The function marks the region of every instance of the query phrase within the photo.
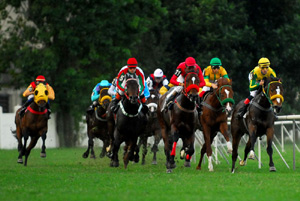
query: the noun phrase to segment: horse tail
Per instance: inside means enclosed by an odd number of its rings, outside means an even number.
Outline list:
[[[11,131],[13,136],[17,139],[17,134],[16,130],[12,130],[12,128],[10,128]]]

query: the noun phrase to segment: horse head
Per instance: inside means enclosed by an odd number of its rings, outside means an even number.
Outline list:
[[[216,94],[217,97],[222,107],[225,107],[225,111],[227,116],[231,114],[233,106],[233,105],[235,102],[233,98],[234,92],[233,94],[232,85],[232,80],[230,79],[224,78],[222,77],[217,80],[217,84],[218,88],[215,90]]]
[[[108,93],[108,88],[103,88],[100,90],[98,102],[100,106],[104,108],[104,110],[108,110],[107,109],[112,99],[111,97]]]
[[[281,82],[280,79],[271,77],[271,78],[265,80],[265,81],[264,85],[262,89],[264,94],[267,98],[272,107],[275,114],[277,114],[281,111],[283,100],[284,102],[283,94],[284,90]]]
[[[131,79],[127,79],[125,89],[125,94],[126,98],[130,101],[131,104],[136,104],[138,103],[139,95],[139,87],[138,80],[133,78],[129,78]]]
[[[37,85],[34,92],[34,102],[40,107],[45,107],[45,106],[48,101],[48,95],[49,93],[45,85],[41,83]]]
[[[156,115],[158,100],[159,102],[159,95],[158,90],[152,89],[150,91],[150,95],[148,99],[147,100],[147,105],[149,109],[149,114],[152,118],[153,117]]]
[[[194,102],[198,99],[199,95],[199,88],[200,80],[197,74],[192,72],[186,75],[184,83],[184,93],[187,98],[192,102]]]

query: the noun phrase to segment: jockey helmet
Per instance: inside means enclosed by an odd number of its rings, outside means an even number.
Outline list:
[[[130,67],[137,67],[138,63],[136,59],[134,58],[129,58],[127,62],[127,66]]]
[[[268,58],[264,57],[262,57],[258,62],[259,67],[269,67],[270,66],[270,62]]]
[[[46,81],[44,76],[42,75],[40,75],[36,77],[36,81],[39,82],[37,81],[41,82],[45,82]]]
[[[157,68],[154,72],[154,77],[159,78],[163,77],[163,75],[164,75],[162,70],[159,68]]]
[[[188,57],[187,59],[186,57],[185,64],[188,66],[193,66],[193,68],[196,64],[196,62],[194,58],[192,57]]]
[[[112,85],[106,80],[102,80],[99,85],[102,87],[108,86]]]
[[[220,59],[216,57],[214,58],[212,58],[210,62],[210,65],[213,66],[221,66],[222,64]]]

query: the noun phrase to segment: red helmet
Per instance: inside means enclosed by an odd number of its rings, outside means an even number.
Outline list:
[[[40,75],[36,77],[36,81],[45,82],[46,81],[44,76],[42,75]]]
[[[134,58],[129,58],[127,62],[127,66],[130,67],[137,67],[138,63],[136,59]]]
[[[196,64],[196,62],[194,58],[192,57],[188,57],[187,59],[186,57],[185,64],[188,66],[195,66]]]

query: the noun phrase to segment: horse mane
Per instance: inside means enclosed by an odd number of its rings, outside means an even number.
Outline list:
[[[226,85],[231,85],[231,81],[230,80],[226,78],[220,77],[217,81],[218,87]]]

